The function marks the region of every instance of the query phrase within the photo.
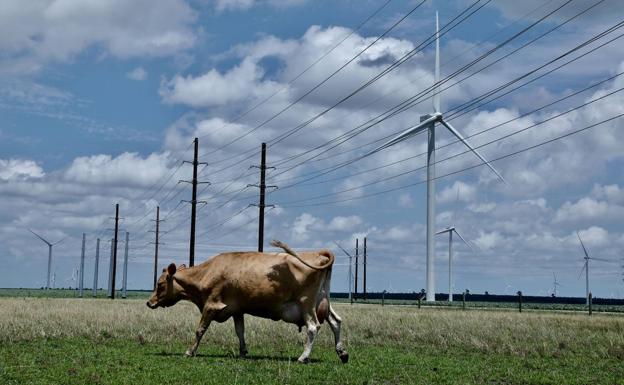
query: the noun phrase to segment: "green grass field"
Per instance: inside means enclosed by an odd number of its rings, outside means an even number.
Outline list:
[[[0,383],[5,384],[273,384],[449,384],[624,384],[624,317],[617,315],[595,315],[537,312],[518,313],[508,311],[456,310],[423,307],[333,304],[343,319],[343,333],[351,358],[346,366],[340,363],[333,349],[333,338],[327,325],[322,326],[309,365],[297,364],[296,359],[302,351],[305,335],[292,325],[246,316],[246,328],[249,358],[237,358],[238,344],[232,321],[211,325],[203,340],[197,357],[187,358],[182,355],[191,342],[198,317],[197,309],[186,302],[167,309],[149,310],[142,299],[110,300],[43,298],[0,298]]]

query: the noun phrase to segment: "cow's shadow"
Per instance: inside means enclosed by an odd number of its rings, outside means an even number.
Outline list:
[[[173,352],[166,352],[163,351],[159,352],[145,353],[148,355],[166,357],[182,357],[187,359],[210,358],[232,359],[244,361],[268,361],[297,362],[297,357],[291,357],[271,355],[257,355],[249,354],[245,357],[241,357],[236,355],[224,353],[198,353],[193,357],[185,357],[183,353]],[[320,360],[311,358],[309,362],[314,363],[321,362]]]

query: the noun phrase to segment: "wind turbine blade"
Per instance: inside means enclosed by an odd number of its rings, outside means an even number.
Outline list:
[[[586,257],[586,258],[590,258],[586,249],[582,240],[578,231],[577,232],[577,236],[582,246],[584,253]]]
[[[442,118],[438,120],[461,141],[476,155],[496,174],[503,183],[507,184],[506,180],[502,176],[475,148],[471,146],[462,135],[453,127]]]
[[[436,235],[445,233],[453,230],[450,229],[452,228],[447,228],[449,229],[445,229],[438,231],[435,233]]]
[[[451,223],[451,227],[454,227],[457,208],[459,197],[459,185],[458,185],[456,198],[453,212],[452,217]]]
[[[334,242],[347,256],[352,257],[350,253],[345,250],[342,246],[335,241]]]
[[[33,231],[30,229],[27,230],[36,236],[49,246],[52,246],[52,244],[38,234]]]
[[[56,245],[60,243],[68,237],[64,237],[62,238],[58,241],[54,243],[52,243],[52,246]]]
[[[582,268],[577,279],[580,279],[586,267],[586,263],[584,263]]]
[[[590,257],[590,259],[599,261],[613,263],[617,263],[616,261],[600,258]]]
[[[413,127],[409,128],[395,137],[371,151],[362,157],[366,157],[384,149],[390,147],[423,130],[427,128],[429,124],[438,120],[441,114],[434,114],[429,118],[417,125]]]
[[[440,58],[439,35],[439,30],[438,13],[436,10],[436,37],[435,60],[435,75],[434,79],[435,83],[434,96],[433,100],[434,104],[434,112],[440,112],[440,96],[439,92],[440,92],[439,88],[440,74]]]
[[[470,243],[465,240],[456,229],[453,229],[453,230],[460,239],[473,251],[474,251],[474,249]]]

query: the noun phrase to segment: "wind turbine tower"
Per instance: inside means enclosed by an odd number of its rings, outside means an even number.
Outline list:
[[[48,245],[49,250],[48,257],[47,273],[46,290],[51,288],[50,287],[50,278],[51,274],[52,256],[52,247],[57,244],[61,242],[64,238],[56,242],[52,243],[48,241],[41,236],[30,229],[28,229],[29,231],[41,240]]]
[[[435,215],[435,129],[436,123],[443,125],[447,129],[475,154],[478,158],[492,170],[500,180],[506,183],[503,177],[463,136],[463,135],[447,122],[440,111],[439,78],[440,74],[439,65],[440,60],[439,49],[439,30],[438,15],[436,11],[435,60],[434,85],[433,103],[434,105],[434,113],[420,116],[420,124],[410,128],[365,155],[368,156],[399,143],[410,137],[419,133],[426,129],[428,133],[427,168],[427,215],[426,280],[426,301],[431,302],[435,301],[435,276],[434,272],[435,260],[435,236],[436,232]]]

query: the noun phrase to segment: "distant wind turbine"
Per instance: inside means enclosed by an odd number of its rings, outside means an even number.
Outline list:
[[[580,279],[584,269],[586,277],[586,305],[589,305],[589,292],[590,294],[589,287],[589,259],[594,260],[606,262],[610,262],[610,261],[603,259],[598,258],[590,257],[578,231],[577,232],[577,236],[580,242],[583,249],[585,255],[584,260],[585,260],[583,268],[582,268],[578,278]]]
[[[435,301],[435,277],[434,273],[435,251],[435,233],[436,229],[435,218],[435,127],[436,123],[443,125],[477,156],[486,165],[493,171],[500,180],[506,183],[502,176],[460,133],[443,118],[443,114],[440,112],[439,77],[440,77],[439,32],[438,15],[436,11],[436,28],[435,69],[433,102],[434,106],[434,113],[421,116],[419,124],[407,130],[365,155],[368,156],[399,143],[414,135],[426,130],[428,131],[427,179],[427,230],[426,275],[426,301],[431,302]]]
[[[49,250],[48,259],[47,274],[47,278],[46,289],[50,289],[50,285],[51,265],[52,263],[52,247],[57,244],[61,242],[64,238],[56,242],[52,243],[45,239],[41,236],[30,229],[28,229],[29,231],[41,240],[48,245]]]
[[[349,259],[348,278],[349,297],[350,303],[352,300],[352,255],[339,244],[337,243],[339,242],[334,241],[335,244],[347,255]]]
[[[553,279],[554,277],[553,286],[553,296],[556,297],[557,295],[557,287],[561,285],[560,284],[557,280],[556,274],[553,271]]]
[[[448,233],[449,237],[449,255],[448,274],[449,294],[448,301],[451,302],[453,301],[453,297],[452,290],[453,286],[452,281],[452,269],[453,247],[453,233],[455,233],[470,249],[474,251],[472,247],[459,233],[454,225],[455,217],[456,207],[451,220],[451,225],[442,230],[436,232],[436,235],[446,233]],[[455,206],[457,206],[458,198],[459,200],[459,189],[458,187],[456,202]]]

